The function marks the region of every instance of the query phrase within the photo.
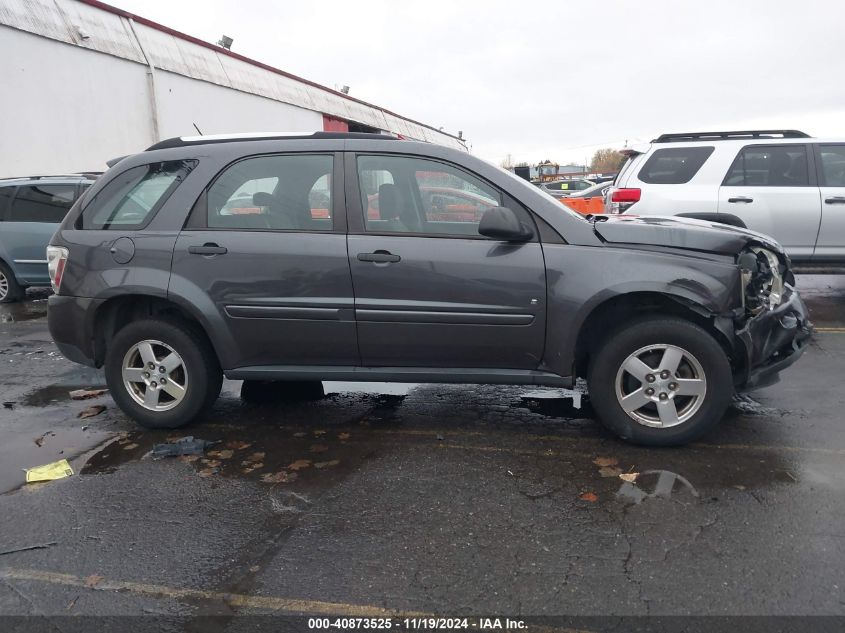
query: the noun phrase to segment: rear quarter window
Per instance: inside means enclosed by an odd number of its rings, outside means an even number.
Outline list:
[[[151,219],[172,193],[196,165],[198,161],[190,160],[180,160],[154,163],[135,167],[120,174],[114,178],[88,200],[75,226],[79,229],[106,230],[110,229],[123,230],[131,230],[143,228]]]
[[[714,151],[714,147],[689,147],[661,148],[652,153],[640,170],[637,177],[642,182],[650,184],[681,184],[689,182],[695,175]]]

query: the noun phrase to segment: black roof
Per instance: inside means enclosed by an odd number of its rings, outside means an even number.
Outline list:
[[[660,143],[690,141],[710,141],[721,140],[775,138],[810,138],[809,134],[796,130],[751,130],[747,131],[740,131],[677,133],[664,134],[653,140],[652,143]]]
[[[176,137],[163,140],[149,147],[146,151],[198,145],[237,142],[271,140],[316,139],[358,139],[381,140],[401,140],[398,136],[374,133],[350,132],[315,132],[308,134],[272,134],[252,136],[247,134],[243,135],[233,135],[182,137]]]

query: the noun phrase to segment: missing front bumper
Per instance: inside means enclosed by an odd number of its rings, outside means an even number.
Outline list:
[[[746,358],[746,369],[738,378],[736,388],[745,390],[767,386],[776,383],[779,379],[779,373],[797,361],[803,353],[812,333],[812,325],[809,320],[807,309],[798,292],[788,287],[782,303],[774,309],[765,311],[748,320],[743,328],[737,332],[737,337],[743,346]]]

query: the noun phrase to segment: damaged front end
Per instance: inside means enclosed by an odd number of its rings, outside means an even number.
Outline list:
[[[734,320],[736,336],[743,349],[746,362],[744,368],[735,378],[737,388],[748,389],[763,387],[777,382],[779,372],[792,364],[801,356],[812,332],[812,326],[808,318],[807,309],[794,286],[795,281],[786,255],[759,244],[751,243],[744,248],[737,258],[742,284],[742,306]]]

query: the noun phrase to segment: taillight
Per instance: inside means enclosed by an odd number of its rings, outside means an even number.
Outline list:
[[[610,196],[605,205],[607,212],[613,214],[619,214],[623,213],[634,204],[641,200],[641,190],[638,188],[621,188],[612,190]]]
[[[58,293],[60,288],[68,256],[68,249],[63,247],[48,246],[46,252],[48,267],[48,271],[54,293]]]
[[[622,189],[617,189],[612,193],[611,200],[612,202],[623,203],[634,203],[639,201],[641,197],[641,190],[638,188],[624,188]]]

